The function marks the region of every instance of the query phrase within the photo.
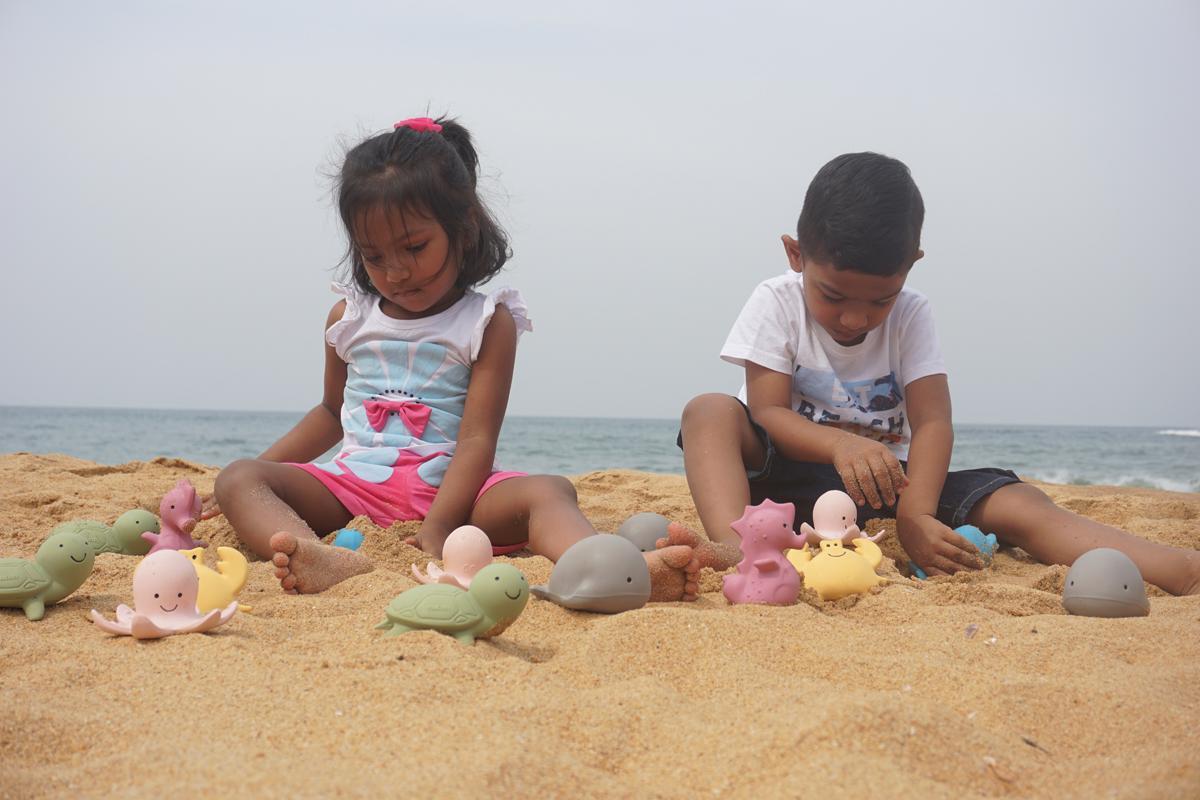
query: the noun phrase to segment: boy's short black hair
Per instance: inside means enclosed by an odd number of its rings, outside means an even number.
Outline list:
[[[872,152],[840,155],[821,168],[809,186],[797,226],[797,238],[805,257],[840,270],[849,269],[873,275],[890,276],[909,268],[917,255],[924,215],[923,200],[907,166],[898,160]]]

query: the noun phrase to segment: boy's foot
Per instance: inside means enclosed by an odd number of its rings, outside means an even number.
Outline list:
[[[325,545],[316,540],[302,539],[287,531],[280,531],[272,536],[269,543],[274,553],[275,574],[284,590],[290,593],[318,593],[352,576],[371,571],[374,567],[370,560],[356,551]]]
[[[659,549],[677,546],[687,546],[692,548],[701,567],[708,567],[720,571],[736,566],[742,559],[742,554],[739,546],[733,543],[717,543],[703,537],[680,524],[672,522],[667,529],[667,537],[658,539],[656,545]]]
[[[697,600],[699,589],[698,577],[700,566],[694,556],[692,549],[686,546],[672,546],[643,553],[650,573],[651,589],[650,602],[687,601]]]

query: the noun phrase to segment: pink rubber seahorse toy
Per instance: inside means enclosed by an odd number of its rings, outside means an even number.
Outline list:
[[[788,605],[795,602],[799,594],[800,576],[785,555],[784,550],[803,548],[807,535],[796,535],[792,529],[796,508],[792,503],[778,504],[768,499],[756,506],[747,506],[745,514],[730,525],[741,539],[740,547],[743,557],[737,567],[737,573],[725,576],[722,591],[731,604],[747,603],[779,605]]]
[[[172,489],[165,494],[160,504],[160,534],[145,530],[140,536],[152,544],[149,554],[164,550],[185,550],[204,546],[203,542],[192,539],[190,535],[195,528],[201,512],[201,501],[194,488],[187,479],[181,479]]]

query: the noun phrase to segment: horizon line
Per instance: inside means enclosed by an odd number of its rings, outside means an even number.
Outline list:
[[[125,406],[52,405],[33,406],[29,405],[0,403],[0,409],[9,408],[29,410],[116,411],[189,412],[235,414],[292,414],[303,415],[308,411],[297,409],[245,409],[223,408],[153,407]],[[970,420],[954,420],[954,425],[973,425],[1001,427],[1114,428],[1149,429],[1200,429],[1200,424],[1178,424],[1162,423],[1153,425],[1060,423],[1050,422],[985,422]],[[506,418],[535,419],[647,421],[658,422],[679,422],[677,417],[620,416],[506,413]]]

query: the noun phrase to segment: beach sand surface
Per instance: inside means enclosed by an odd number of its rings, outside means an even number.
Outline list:
[[[807,593],[792,607],[730,606],[720,592],[720,575],[705,570],[700,599],[607,616],[570,611],[535,597],[507,632],[469,647],[433,631],[384,638],[375,628],[392,596],[415,585],[409,566],[429,559],[401,542],[414,523],[383,530],[359,519],[375,570],[313,597],[283,594],[265,562],[255,561],[241,600],[254,608],[213,632],[141,642],[102,633],[86,617],[92,607],[111,618],[117,603],[130,603],[135,557],[102,554],[84,587],[31,623],[17,609],[0,609],[0,797],[646,797],[1197,798],[1200,786],[1200,597],[1174,598],[1152,588],[1148,618],[1100,619],[1069,616],[1059,603],[1065,568],[1040,565],[1020,551],[1002,550],[989,570],[919,583],[896,570],[904,560],[893,534],[882,539],[886,587],[824,605]],[[30,557],[56,524],[81,517],[110,523],[131,507],[157,511],[160,498],[181,477],[210,492],[217,469],[173,459],[105,466],[62,455],[0,455],[0,557]],[[1084,515],[1175,546],[1200,548],[1200,495],[1135,489],[1043,485],[1056,502]],[[607,470],[574,477],[582,507],[600,530],[613,530],[632,513],[649,509],[695,527],[698,523],[683,477]],[[212,545],[237,545],[226,520],[201,522],[195,535]],[[552,564],[541,557],[512,557],[531,583],[546,583]]]

